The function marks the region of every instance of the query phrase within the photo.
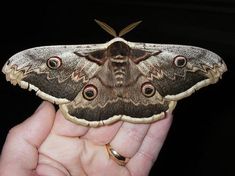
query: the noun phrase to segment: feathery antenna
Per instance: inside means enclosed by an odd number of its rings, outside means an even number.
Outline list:
[[[110,34],[115,37],[117,37],[117,34],[115,30],[111,27],[105,23],[95,19],[95,22],[103,29]]]
[[[115,37],[121,37],[132,30],[133,29],[143,21],[138,21],[131,24],[126,27],[120,31],[118,35],[117,34],[115,30],[111,27],[105,23],[95,19],[95,22],[103,29],[111,35]]]
[[[124,35],[129,32],[142,22],[143,21],[137,21],[139,22],[135,22],[129,25],[120,31],[118,36],[120,37]]]

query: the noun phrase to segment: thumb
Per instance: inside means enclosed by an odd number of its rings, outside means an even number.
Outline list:
[[[22,123],[12,128],[9,132],[4,145],[3,148],[0,160],[0,176],[13,176],[17,175],[24,176],[31,176],[36,168],[38,160],[38,148],[48,135],[52,127],[54,121],[55,115],[55,110],[52,104],[47,102],[43,102],[38,108],[34,114],[29,118]]]

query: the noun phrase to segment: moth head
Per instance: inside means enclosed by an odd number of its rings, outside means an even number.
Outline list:
[[[109,46],[107,49],[107,57],[114,58],[114,59],[119,57],[120,58],[125,57],[130,55],[130,52],[131,48],[125,43],[121,41],[117,41],[115,42],[110,45]]]

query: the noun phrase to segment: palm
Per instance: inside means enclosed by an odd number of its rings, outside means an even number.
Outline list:
[[[112,125],[98,128],[91,128],[75,125],[63,118],[60,112],[57,112],[55,121],[52,130],[46,139],[39,148],[39,160],[37,168],[37,173],[40,175],[50,172],[56,173],[56,175],[121,175],[147,175],[158,154],[163,143],[171,121],[170,115],[164,120],[151,124],[132,124],[125,122],[119,122]],[[105,146],[106,143],[110,143],[112,147],[122,155],[131,159],[124,167],[119,165],[109,157],[108,153]]]

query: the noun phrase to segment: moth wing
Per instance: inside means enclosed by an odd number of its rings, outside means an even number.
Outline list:
[[[106,85],[111,82],[105,75],[111,75],[109,74],[101,74],[102,76],[101,78],[99,74],[104,70],[104,66],[98,75],[93,78],[89,81],[88,85],[95,85],[96,87],[97,96],[91,101],[85,99],[83,92],[79,92],[76,98],[72,102],[60,105],[60,108],[66,118],[78,124],[82,124],[86,126],[93,126],[93,127],[110,124],[116,121],[121,120],[136,123],[149,123],[161,119],[165,116],[164,112],[168,112],[173,110],[176,105],[176,101],[163,101],[160,96],[156,94],[152,97],[146,98],[141,91],[142,85],[149,81],[143,76],[137,75],[138,79],[134,79],[133,83],[122,89],[120,98],[118,97],[117,92],[118,87],[114,88]],[[134,67],[130,67],[132,78],[135,77],[134,73],[138,73],[134,71]]]
[[[190,95],[197,90],[210,84],[216,83],[221,76],[223,72],[227,70],[226,66],[222,59],[216,54],[208,50],[201,48],[192,46],[159,44],[133,43],[133,48],[134,48],[150,52],[151,53],[156,53],[148,58],[137,63],[137,66],[142,73],[154,84],[157,90],[161,96],[168,100],[172,100],[176,101]],[[184,62],[186,63],[182,65],[177,65],[177,62]]]
[[[76,97],[78,93],[90,78],[99,70],[99,66],[95,63],[90,61],[85,58],[86,53],[94,51],[100,48],[102,49],[103,45],[78,45],[58,46],[54,46],[38,47],[25,50],[16,54],[10,58],[3,68],[3,71],[6,75],[7,79],[11,81],[14,84],[19,84],[23,88],[36,91],[37,95],[44,99],[54,103],[60,104],[72,101]],[[49,68],[48,63],[50,58],[52,58],[52,66],[55,59],[56,60],[54,64],[58,64],[58,62],[61,62],[59,68]]]

